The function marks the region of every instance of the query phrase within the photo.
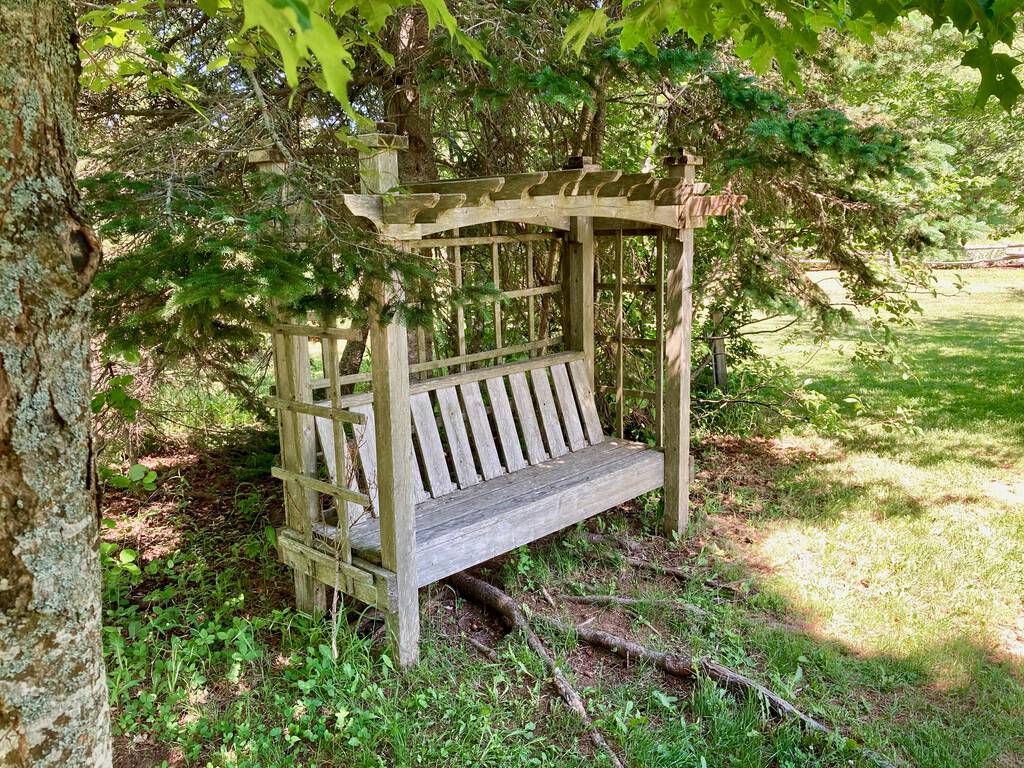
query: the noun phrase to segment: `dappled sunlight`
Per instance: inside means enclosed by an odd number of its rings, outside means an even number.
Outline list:
[[[837,401],[854,392],[868,407],[847,422],[847,434],[830,439],[791,433],[774,442],[788,461],[762,464],[767,476],[748,484],[759,499],[722,511],[745,516],[745,529],[733,542],[761,588],[782,601],[785,615],[799,616],[807,632],[817,640],[851,650],[871,669],[904,669],[934,706],[957,714],[937,724],[907,720],[902,735],[907,753],[928,765],[961,765],[964,757],[944,746],[990,729],[989,717],[1005,724],[1024,722],[1024,417],[1024,304],[1019,287],[1024,274],[1001,272],[967,276],[976,286],[968,293],[924,299],[924,318],[906,336],[905,350],[911,364],[910,377],[856,363],[837,350],[853,345],[855,332],[819,351],[807,373],[815,387]],[[892,722],[902,723],[914,694],[906,684],[897,684],[890,699],[876,692],[871,708]],[[1019,746],[978,746],[973,764],[1019,765]],[[910,408],[917,431],[885,431],[876,419],[897,405]],[[793,343],[773,349],[791,362],[807,356],[807,348]],[[744,496],[745,490],[723,486],[719,496]],[[940,290],[948,290],[952,276],[940,275]]]

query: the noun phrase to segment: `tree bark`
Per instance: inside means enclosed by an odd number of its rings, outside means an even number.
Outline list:
[[[429,40],[426,11],[421,7],[411,7],[400,10],[397,15],[391,51],[395,57],[392,88],[386,99],[385,110],[388,120],[396,123],[398,133],[408,135],[409,143],[408,149],[399,155],[399,172],[402,183],[437,180],[437,169],[431,110],[422,103],[417,73],[420,58],[425,55]]]
[[[78,64],[74,18],[67,0],[5,0],[0,6],[0,766],[110,766],[111,754],[108,697],[102,654],[97,520],[90,444],[88,355],[90,298],[87,291],[100,262],[99,243],[81,218],[74,178],[75,113]]]

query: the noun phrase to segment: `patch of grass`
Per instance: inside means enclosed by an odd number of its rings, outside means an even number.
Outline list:
[[[749,553],[771,569],[764,583],[784,598],[816,634],[856,652],[862,660],[848,671],[850,692],[861,691],[877,716],[872,727],[921,766],[1014,765],[1024,758],[1024,407],[1024,276],[1014,269],[964,272],[965,291],[956,292],[953,273],[940,273],[939,296],[923,299],[924,316],[906,339],[913,374],[908,378],[853,362],[841,354],[857,329],[817,353],[805,369],[817,388],[834,399],[853,392],[869,405],[864,414],[850,416],[851,436],[838,442],[791,434],[781,444],[809,458],[772,469],[771,493],[759,512],[747,515],[757,532]],[[899,406],[909,409],[920,432],[888,432],[879,427],[880,415]],[[799,340],[771,350],[795,362],[808,356],[809,346]],[[773,642],[762,628],[754,632],[766,645]]]

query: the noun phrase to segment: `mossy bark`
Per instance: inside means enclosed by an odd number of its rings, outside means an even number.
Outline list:
[[[101,645],[100,580],[88,411],[89,285],[101,259],[97,241],[80,217],[74,181],[75,106],[77,97],[77,54],[73,14],[66,0],[4,0],[0,5],[0,766],[110,766],[111,756],[108,699]]]

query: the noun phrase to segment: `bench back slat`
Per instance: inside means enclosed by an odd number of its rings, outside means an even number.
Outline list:
[[[528,465],[524,457],[521,445],[516,430],[515,423],[503,378],[486,379],[486,386],[495,420],[497,435],[502,448],[506,470],[512,472],[522,469]]]
[[[469,423],[473,441],[484,479],[488,480],[499,476],[505,472],[498,454],[487,412],[480,390],[478,382],[469,382],[459,386]]]
[[[419,393],[410,397],[410,405],[415,433],[415,438],[418,443],[428,486],[432,496],[437,497],[452,492],[455,488],[450,476],[447,462],[430,398],[429,393]]]
[[[367,421],[362,425],[353,425],[353,431],[363,471],[364,480],[367,486],[367,493],[370,497],[373,508],[378,509],[378,490],[376,460],[376,438],[374,413],[371,405],[356,406],[352,410],[365,416]],[[317,419],[318,423],[322,421],[326,422],[326,419]]]
[[[317,419],[315,427],[326,457],[334,458],[334,431],[329,420],[325,419]],[[344,447],[347,459],[348,477],[347,486],[350,490],[359,491],[358,481],[356,475],[352,444],[347,443]],[[346,507],[350,520],[358,520],[363,513],[363,508],[358,504],[348,501]],[[338,484],[336,468],[333,459],[327,462],[330,479],[333,483]]]
[[[447,386],[442,379],[428,388],[424,387],[410,396],[410,413],[414,437],[410,461],[416,502],[437,498],[500,476],[601,443],[604,439],[587,372],[581,359],[562,354],[549,361],[540,360],[498,366],[486,376],[479,372],[451,374]],[[358,478],[354,471],[349,485],[358,486],[369,496],[374,509],[378,503],[375,421],[372,404],[364,402],[351,405],[352,410],[365,416],[366,424],[352,424],[350,453],[358,453]],[[333,434],[330,418],[317,416],[316,427],[330,475],[334,480],[333,455]]]
[[[480,483],[480,477],[477,473],[466,427],[465,420],[457,391],[454,387],[436,389],[436,395],[459,487],[464,488]]]
[[[565,364],[560,363],[550,367],[559,408],[566,431],[570,451],[582,450],[587,444],[585,438],[578,408]]]
[[[594,399],[594,394],[591,388],[588,375],[582,360],[575,360],[568,364],[577,400],[581,410],[588,440],[592,445],[603,441],[603,434]]]
[[[567,454],[569,450],[565,441],[550,385],[549,374],[549,368],[539,368],[531,371],[530,375],[541,418],[541,422],[549,453],[554,458]]]
[[[512,393],[517,416],[530,465],[536,465],[548,459],[544,446],[533,400],[525,373],[517,372],[508,376],[509,383]]]

